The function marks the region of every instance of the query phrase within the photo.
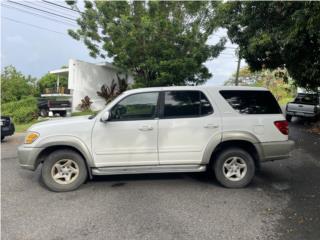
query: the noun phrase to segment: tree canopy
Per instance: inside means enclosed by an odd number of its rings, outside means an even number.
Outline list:
[[[47,73],[39,79],[38,84],[39,88],[41,93],[44,93],[44,90],[47,88],[52,88],[57,87],[57,76],[53,74]],[[63,87],[67,87],[68,85],[68,80],[66,77],[60,76],[59,81],[59,86]]]
[[[95,57],[99,56],[112,58],[116,66],[128,70],[134,74],[136,86],[194,85],[201,84],[211,77],[211,73],[203,63],[212,58],[217,57],[222,50],[226,39],[222,37],[217,44],[209,45],[208,38],[217,27],[213,21],[216,11],[217,2],[149,1],[85,1],[85,8],[78,20],[79,29],[75,31],[69,29],[69,34],[75,39],[83,41],[88,48],[91,56]],[[76,5],[75,1],[66,1],[71,5]]]
[[[17,101],[29,96],[35,96],[39,94],[38,89],[36,85],[36,79],[31,77],[32,76],[26,76],[21,73],[22,72],[17,71],[15,67],[11,66],[6,66],[3,70],[1,74],[1,103],[5,103],[13,101]]]
[[[275,2],[248,2],[229,2],[220,4],[217,19],[222,26],[228,29],[228,35],[232,42],[240,45],[240,54],[246,61],[252,70],[260,70],[264,68],[274,69],[278,67],[286,67],[298,86],[314,89],[320,85],[320,3],[311,1],[301,2],[289,2],[285,1]]]

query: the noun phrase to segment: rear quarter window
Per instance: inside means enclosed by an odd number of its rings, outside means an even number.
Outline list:
[[[274,97],[271,92],[267,91],[245,90],[221,90],[220,93],[227,102],[231,105],[233,109],[242,114],[277,114],[282,113],[278,103]]]

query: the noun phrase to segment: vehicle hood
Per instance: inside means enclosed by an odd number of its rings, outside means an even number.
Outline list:
[[[87,116],[70,117],[59,119],[52,120],[48,120],[34,124],[28,130],[28,131],[43,132],[41,131],[56,133],[64,133],[75,132],[78,130],[82,130],[78,128],[86,128],[89,126],[94,124],[95,120],[93,119],[89,119],[89,115],[85,115]]]

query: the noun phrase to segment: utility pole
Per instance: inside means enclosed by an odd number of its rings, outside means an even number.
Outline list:
[[[237,68],[236,76],[235,81],[235,86],[238,86],[239,84],[239,73],[241,60],[240,53],[239,49],[238,51],[238,55]]]

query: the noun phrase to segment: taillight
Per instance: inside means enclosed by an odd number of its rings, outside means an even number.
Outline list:
[[[282,134],[287,135],[288,135],[289,130],[288,127],[288,122],[285,120],[281,121],[275,121],[274,123],[275,125]]]

